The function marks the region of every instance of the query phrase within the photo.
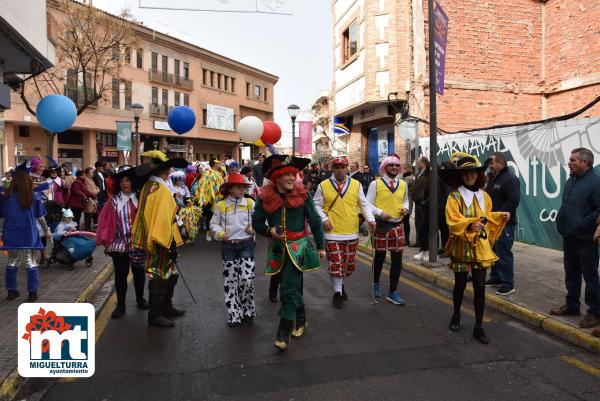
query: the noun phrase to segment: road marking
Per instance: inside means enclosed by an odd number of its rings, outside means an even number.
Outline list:
[[[431,289],[416,282],[405,277],[401,276],[400,281],[405,284],[419,291],[448,305],[452,306],[453,304],[452,300],[436,291]],[[471,316],[475,316],[474,311],[470,308],[463,305],[461,309],[462,311]],[[364,257],[358,255],[355,257],[368,266],[371,266],[372,262]],[[389,269],[385,267],[382,271],[384,274],[389,276]],[[493,320],[488,317],[484,316],[484,322],[488,323]]]
[[[585,372],[597,377],[600,377],[600,370],[576,358],[568,356],[561,356],[560,359],[567,363],[571,364],[571,365],[575,366],[581,370],[585,371]]]

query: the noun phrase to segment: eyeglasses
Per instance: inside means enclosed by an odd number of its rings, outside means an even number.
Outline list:
[[[389,164],[386,166],[391,167],[399,168],[401,166],[398,164]]]

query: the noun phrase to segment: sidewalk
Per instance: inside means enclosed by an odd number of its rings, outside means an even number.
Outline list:
[[[40,279],[39,302],[84,302],[89,300],[95,292],[112,274],[112,268],[111,259],[103,253],[103,247],[98,247],[93,255],[94,259],[92,267],[86,267],[84,261],[76,262],[74,271],[69,271],[59,264],[54,264],[47,268],[40,268]],[[4,316],[5,322],[0,328],[0,399],[2,399],[2,392],[6,391],[7,384],[5,380],[17,366],[17,336],[18,308],[20,304],[27,301],[27,281],[25,268],[19,268],[19,276],[18,281],[20,297],[11,301],[7,301],[3,281],[0,293],[0,315]],[[7,257],[0,252],[0,267],[3,276]]]
[[[522,243],[516,241],[513,247],[515,271],[515,286],[516,292],[508,296],[499,296],[495,294],[498,287],[486,287],[486,301],[487,307],[492,307],[542,329],[550,333],[595,352],[600,353],[600,338],[591,336],[592,329],[579,329],[579,323],[583,318],[587,309],[583,297],[585,287],[582,284],[581,317],[562,317],[550,315],[550,310],[558,307],[564,304],[566,291],[564,284],[563,252]],[[418,252],[418,248],[406,247],[403,256],[403,269],[432,283],[436,286],[448,290],[452,290],[454,279],[453,273],[447,266],[449,258],[439,258],[438,262],[444,266],[428,267],[424,263],[414,260],[413,256]],[[364,246],[359,246],[359,250],[370,255],[371,249]],[[466,293],[472,297],[472,287],[468,285]],[[368,241],[364,236],[360,242],[364,244]],[[411,237],[414,243],[414,233]]]

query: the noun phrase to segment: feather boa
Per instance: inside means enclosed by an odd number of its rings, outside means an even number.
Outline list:
[[[284,199],[277,191],[275,184],[270,183],[261,188],[260,194],[259,196],[262,202],[264,209],[269,213],[273,213],[284,205]],[[295,181],[293,190],[285,195],[285,200],[287,208],[297,208],[302,206],[305,202],[308,196],[308,190],[301,184]]]

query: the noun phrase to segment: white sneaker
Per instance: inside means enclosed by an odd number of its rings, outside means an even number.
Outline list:
[[[421,260],[423,262],[429,262],[429,254],[428,252],[424,252],[424,254]]]
[[[207,230],[206,235],[206,241],[208,242],[212,241],[212,236],[209,230],[208,232]]]
[[[422,260],[425,255],[425,252],[419,252],[419,253],[413,256],[413,259],[420,261]]]

